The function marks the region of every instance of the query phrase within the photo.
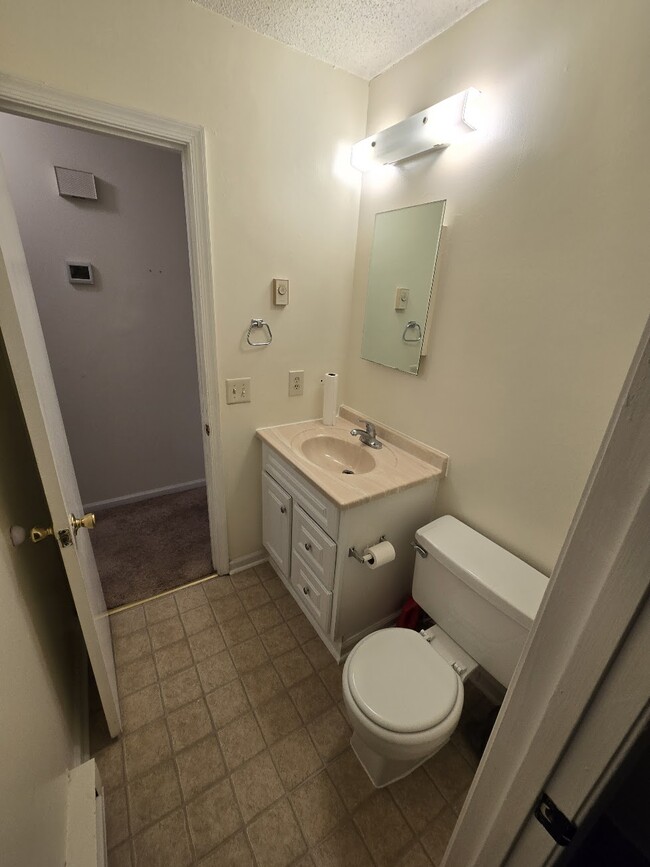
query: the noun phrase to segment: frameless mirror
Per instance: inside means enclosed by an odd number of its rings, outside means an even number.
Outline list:
[[[432,288],[446,202],[444,200],[376,214],[371,256],[361,355],[362,358],[411,374],[418,374],[421,353],[431,302]]]

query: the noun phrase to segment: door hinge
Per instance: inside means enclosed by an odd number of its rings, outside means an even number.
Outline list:
[[[540,823],[554,840],[561,846],[567,846],[573,838],[577,830],[576,824],[572,821],[561,811],[547,794],[543,792],[538,801],[535,808],[534,815]]]
[[[73,540],[72,535],[70,529],[64,529],[57,532],[58,533],[59,542],[62,548],[70,546],[73,544]]]
[[[207,436],[210,436],[210,425],[206,423],[204,426],[205,432]]]

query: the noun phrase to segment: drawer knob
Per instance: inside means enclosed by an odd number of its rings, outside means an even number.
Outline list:
[[[311,551],[312,547],[311,543],[307,542],[303,544],[306,551]]]
[[[303,586],[302,590],[305,595],[309,595],[310,589],[309,591],[309,587],[305,586]]]
[[[285,506],[281,506],[280,509],[281,513],[283,514],[287,513],[285,512],[287,511]]]

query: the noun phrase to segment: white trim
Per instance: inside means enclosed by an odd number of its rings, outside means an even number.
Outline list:
[[[233,559],[230,563],[230,567],[229,574],[235,574],[269,561],[269,556],[266,550],[262,549],[255,552]]]
[[[464,805],[441,867],[479,867],[486,864],[505,864],[521,829],[526,825],[537,800],[581,722],[647,594],[650,549],[650,320],[631,366],[540,609]]]
[[[172,493],[179,493],[205,486],[207,480],[204,478],[182,483],[160,487],[114,498],[86,503],[84,503],[84,511],[92,511],[97,509],[120,505],[124,505],[162,496]]]
[[[362,639],[373,632],[382,629],[391,625],[396,621],[400,613],[400,609],[397,609],[389,615],[374,623],[341,642],[339,660],[345,658],[353,647]]]
[[[106,846],[104,804],[100,775],[94,758],[68,771],[66,834],[66,853],[65,864],[69,867],[103,867],[106,863]]]
[[[220,382],[216,340],[216,317],[210,234],[205,132],[202,127],[155,116],[146,112],[113,105],[55,89],[0,73],[0,110],[89,130],[99,131],[150,143],[180,151],[182,159],[191,279],[202,417],[204,425],[209,425],[211,435],[203,437],[211,534],[213,563],[219,574],[227,574],[229,567],[224,465],[220,407]]]

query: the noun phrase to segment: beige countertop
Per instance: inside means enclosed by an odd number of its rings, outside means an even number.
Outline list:
[[[351,437],[350,429],[358,425],[359,414],[343,405],[334,426],[327,426],[319,419],[258,429],[257,436],[280,455],[338,506],[343,509],[375,499],[445,475],[448,459],[446,455],[424,444],[409,438],[376,422],[377,437],[383,444],[383,449],[373,449],[360,443],[359,439]],[[351,465],[355,463],[355,454],[357,449],[368,453],[376,463],[372,470],[348,475],[337,469],[326,469],[309,460],[302,451],[303,443],[316,437],[331,437],[353,447]],[[366,455],[358,454],[357,459],[367,460]]]

